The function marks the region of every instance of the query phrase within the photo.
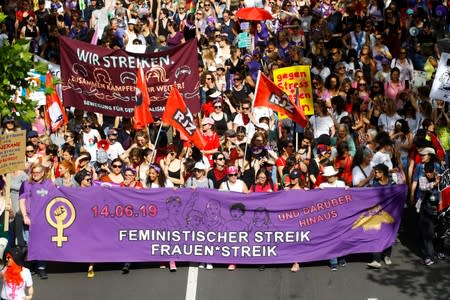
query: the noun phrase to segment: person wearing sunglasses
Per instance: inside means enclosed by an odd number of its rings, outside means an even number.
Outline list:
[[[174,186],[179,187],[184,186],[184,179],[183,175],[185,170],[184,169],[184,165],[178,157],[179,153],[178,149],[173,144],[167,145],[166,151],[167,155],[162,159],[160,161],[161,168],[166,176],[167,180],[172,182]]]
[[[233,166],[231,166],[226,169],[227,177],[227,179],[223,182],[221,184],[219,190],[224,191],[230,191],[234,192],[247,193],[249,192],[246,184],[242,180],[238,179],[238,171],[237,167]],[[231,264],[227,267],[229,271],[233,271],[237,268],[235,264]]]
[[[122,176],[123,163],[121,159],[117,158],[111,161],[111,173],[108,174],[104,176],[100,179],[102,182],[110,182],[118,184],[121,184],[124,180],[125,179],[123,175]]]
[[[29,180],[24,182],[21,189],[21,193],[19,195],[19,202],[20,214],[16,217],[23,218],[23,227],[24,235],[25,242],[28,242],[29,231],[29,227],[32,226],[30,216],[30,210],[29,212],[31,197],[33,191],[42,190],[49,190],[53,188],[51,180],[47,179],[47,170],[42,164],[38,163],[34,163],[30,168],[30,176]],[[48,279],[48,276],[46,272],[46,263],[43,261],[36,261],[37,272],[41,280],[42,279]]]
[[[90,172],[85,169],[84,169],[76,173],[74,178],[80,187],[84,188],[91,187],[92,185],[92,179],[93,179]],[[87,275],[89,279],[95,277],[94,267],[94,263],[90,263],[88,267]]]
[[[214,187],[215,189],[219,189],[221,183],[225,181],[227,173],[226,172],[226,163],[224,154],[222,152],[218,152],[214,154],[213,153],[212,159],[213,157],[213,168],[207,173],[207,177],[213,181]]]
[[[40,33],[39,29],[36,25],[35,20],[35,16],[30,15],[26,20],[26,24],[20,30],[20,38],[22,39],[26,39],[30,41],[30,52],[34,53],[38,53],[39,51],[39,45]]]
[[[3,284],[1,295],[1,299],[19,299],[32,300],[34,292],[32,276],[30,270],[24,266],[23,253],[17,248],[7,250],[5,257],[5,267],[0,273],[0,278],[2,278]]]

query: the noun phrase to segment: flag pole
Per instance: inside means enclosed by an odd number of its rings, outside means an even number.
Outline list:
[[[299,143],[298,138],[299,140],[299,135],[298,133],[297,126],[296,122],[294,122],[294,126],[295,140],[296,140],[295,145],[296,152],[298,151]],[[299,102],[299,88],[297,85],[296,90],[295,104],[298,106]]]
[[[254,104],[255,100],[257,96],[259,83],[261,74],[261,70],[259,70],[255,88],[255,93],[253,98],[251,104],[250,114],[253,114]],[[246,154],[248,150],[248,129],[246,132],[246,140],[244,154],[243,160],[243,164],[242,168],[244,168],[246,159]]]
[[[158,131],[157,134],[154,145],[154,147],[151,158],[151,163],[155,162],[154,161],[154,159],[156,155],[157,148],[157,144],[159,139],[163,124],[162,120]]]

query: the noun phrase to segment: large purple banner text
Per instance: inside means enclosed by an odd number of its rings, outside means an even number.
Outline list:
[[[282,191],[274,193],[257,193],[243,194],[201,189],[148,189],[136,190],[125,188],[92,187],[88,188],[56,188],[32,190],[29,203],[31,220],[28,258],[32,260],[79,262],[167,261],[168,260],[219,263],[260,264],[317,261],[354,253],[379,252],[393,244],[399,227],[406,191],[405,184],[389,187],[352,189],[333,189],[302,191]]]

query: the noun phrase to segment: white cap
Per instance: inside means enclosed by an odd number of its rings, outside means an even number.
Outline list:
[[[202,170],[206,170],[206,167],[204,163],[202,162],[197,162],[194,167],[194,169]]]

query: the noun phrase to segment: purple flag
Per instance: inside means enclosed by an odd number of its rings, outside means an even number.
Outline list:
[[[216,263],[262,264],[316,261],[353,253],[380,252],[394,243],[401,219],[401,214],[406,195],[406,184],[389,187],[350,189],[334,189],[243,194],[199,189],[141,189],[93,187],[89,188],[52,188],[44,193],[31,193],[30,210],[31,221],[28,259],[35,260],[82,262],[165,261],[169,260]]]

